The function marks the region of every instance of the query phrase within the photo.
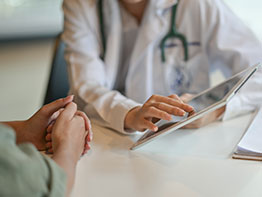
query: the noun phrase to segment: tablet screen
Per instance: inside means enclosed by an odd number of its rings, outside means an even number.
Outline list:
[[[241,80],[242,76],[237,75],[237,76],[234,77],[211,89],[205,92],[200,95],[195,97],[187,103],[190,105],[193,107],[194,107],[195,112],[199,112],[216,103],[222,100],[237,83]]]

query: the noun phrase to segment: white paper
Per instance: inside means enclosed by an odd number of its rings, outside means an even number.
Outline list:
[[[262,107],[258,112],[256,116],[249,127],[247,131],[241,140],[238,145],[238,151],[258,153],[258,154],[262,153]]]

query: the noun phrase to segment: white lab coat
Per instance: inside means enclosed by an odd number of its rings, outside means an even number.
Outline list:
[[[250,30],[232,12],[221,0],[181,0],[178,5],[176,24],[178,31],[185,35],[189,43],[189,60],[184,62],[183,48],[178,40],[171,40],[170,46],[165,49],[167,59],[166,63],[162,63],[159,46],[162,39],[170,29],[171,7],[178,1],[174,0],[150,0],[145,12],[133,51],[130,58],[130,63],[125,85],[126,95],[122,95],[117,91],[113,90],[120,65],[122,27],[119,4],[117,0],[104,0],[105,26],[107,47],[104,62],[100,58],[102,47],[97,13],[96,0],[65,0],[64,5],[65,22],[63,38],[67,46],[66,51],[66,57],[69,67],[69,76],[71,87],[71,93],[76,94],[76,101],[88,115],[108,127],[124,133],[124,117],[130,109],[145,102],[152,94],[168,95],[175,93],[179,94],[186,93],[198,93],[210,87],[210,73],[212,69],[219,68],[228,77],[262,60],[262,45]],[[228,103],[224,116],[225,119],[254,109],[254,106],[262,104],[262,80],[260,72],[243,88],[241,92]],[[179,85],[173,83],[176,79],[176,67],[182,70],[184,81]]]

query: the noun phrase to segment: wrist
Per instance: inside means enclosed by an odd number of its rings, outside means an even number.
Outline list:
[[[56,158],[57,157],[65,159],[73,163],[77,163],[77,161],[78,161],[80,157],[79,154],[78,154],[71,148],[70,144],[67,145],[65,144],[61,145],[59,145],[55,148],[54,146],[54,151],[53,158]]]
[[[22,132],[24,129],[26,123],[25,122],[27,121],[12,121],[8,122],[4,122],[2,123],[10,127],[16,132]]]
[[[75,162],[77,162],[79,160],[82,153],[82,150],[80,151],[74,146],[73,145],[70,141],[64,141],[61,143],[54,144],[53,148],[54,154],[55,156],[55,154],[64,155],[66,156]]]
[[[8,122],[4,122],[2,123],[10,127],[15,131],[16,135],[16,139],[17,143],[27,142],[30,141],[30,136],[26,134],[27,130],[26,125],[26,121],[12,121]]]

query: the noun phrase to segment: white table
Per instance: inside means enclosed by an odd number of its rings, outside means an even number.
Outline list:
[[[157,197],[207,196],[230,197],[236,196],[247,197],[262,197],[262,166],[260,162],[251,161],[235,160],[231,159],[232,152],[243,134],[251,119],[252,115],[247,115],[229,121],[221,122],[217,122],[203,128],[196,130],[179,130],[154,141],[135,151],[130,151],[129,148],[138,136],[124,136],[108,129],[93,125],[94,135],[94,139],[92,143],[92,152],[82,158],[79,163],[77,169],[76,182],[72,196],[79,197]]]

